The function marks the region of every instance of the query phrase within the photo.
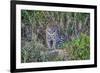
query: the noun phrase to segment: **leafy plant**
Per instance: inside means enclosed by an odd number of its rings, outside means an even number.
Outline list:
[[[68,42],[63,43],[63,46],[62,46],[64,49],[64,46],[69,53],[70,60],[71,59],[76,60],[83,60],[91,58],[90,57],[90,40],[89,36],[85,35],[86,34],[81,34],[80,37],[75,39],[70,42],[66,43]]]

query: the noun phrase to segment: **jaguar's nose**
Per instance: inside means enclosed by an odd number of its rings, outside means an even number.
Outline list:
[[[53,44],[53,40],[50,41],[50,45],[52,48]]]

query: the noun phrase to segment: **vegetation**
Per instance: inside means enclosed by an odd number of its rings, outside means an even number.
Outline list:
[[[85,60],[90,59],[90,15],[89,13],[67,12],[49,11],[42,11],[26,10],[22,10],[21,13],[21,61],[22,63],[35,62],[39,62],[56,61],[74,60]],[[46,44],[46,33],[45,31],[48,24],[50,24],[49,21],[49,20],[51,17],[54,22],[54,24],[58,25],[58,26],[60,30],[60,35],[62,35],[64,39],[58,47],[53,53],[49,52],[48,48]]]
[[[74,39],[74,40],[67,43],[68,42],[63,43],[62,49],[63,48],[64,48],[68,51],[70,59],[71,60],[83,60],[91,58],[90,57],[90,40],[89,36],[85,35],[86,34],[81,34],[79,38]]]

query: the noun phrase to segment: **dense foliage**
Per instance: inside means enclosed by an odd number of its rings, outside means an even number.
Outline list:
[[[90,57],[90,40],[89,36],[85,35],[86,34],[81,34],[79,38],[77,38],[72,41],[63,43],[62,48],[64,48],[68,51],[70,59],[73,60],[80,60],[89,59]]]
[[[21,62],[36,62],[53,61],[71,60],[85,60],[90,58],[90,14],[88,13],[70,12],[66,12],[50,11],[42,11],[26,10],[22,10],[21,13]],[[49,53],[46,45],[45,34],[46,26],[51,23],[48,23],[50,18],[51,18],[55,21],[54,25],[55,24],[59,26],[61,35],[65,38],[63,42],[60,45],[57,51],[56,50],[52,55]],[[31,32],[25,33],[27,32],[26,28],[27,28],[28,25],[28,30],[30,29]],[[63,53],[60,53],[60,56],[58,53],[59,49],[61,51],[62,49]],[[29,35],[28,36],[28,37],[25,36]],[[24,29],[22,28],[25,27]]]

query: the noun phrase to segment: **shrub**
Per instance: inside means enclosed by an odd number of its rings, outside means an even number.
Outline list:
[[[75,39],[70,42],[66,43],[68,42],[64,42],[62,46],[64,48],[65,47],[69,54],[70,59],[73,60],[83,60],[91,58],[90,57],[90,37],[84,34],[81,34],[80,37]]]

